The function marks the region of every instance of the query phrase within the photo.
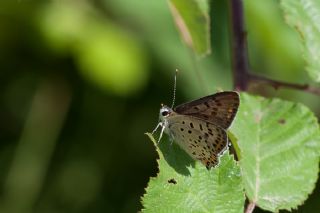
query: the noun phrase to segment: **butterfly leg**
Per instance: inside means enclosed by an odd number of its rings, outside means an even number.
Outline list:
[[[160,134],[160,138],[159,136],[158,143],[159,143],[162,137],[165,127],[165,125],[162,125],[161,121],[159,124],[162,128]]]
[[[160,126],[162,126],[161,123],[162,122],[159,122],[154,130],[153,130],[151,134],[153,135]]]

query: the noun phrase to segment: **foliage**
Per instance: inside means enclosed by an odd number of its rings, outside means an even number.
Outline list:
[[[277,99],[267,99],[260,97],[251,96],[242,92],[240,109],[238,113],[237,119],[231,130],[233,134],[237,137],[242,157],[240,163],[245,190],[249,199],[260,207],[274,212],[283,209],[289,210],[303,203],[314,188],[318,177],[319,168],[318,170],[320,147],[320,132],[317,120],[311,111],[303,105]]]
[[[221,158],[220,164],[218,168],[207,170],[200,162],[195,162],[183,151],[175,144],[171,144],[168,140],[160,141],[159,147],[151,134],[148,135],[156,147],[160,158],[158,161],[160,172],[156,178],[151,178],[150,182],[142,201],[145,208],[142,212],[239,212],[243,212],[244,198],[243,187],[240,172],[240,168],[229,153],[225,153]]]
[[[303,54],[304,58],[307,63],[307,70],[314,81],[320,82],[320,70],[319,72],[320,64],[319,60],[320,56],[320,26],[319,22],[320,12],[320,2],[317,0],[295,1],[290,1],[282,0],[281,5],[285,13],[285,17],[288,24],[296,30],[300,35],[303,45]]]
[[[175,20],[176,24],[180,31],[182,37],[187,45],[191,47],[197,54],[202,55],[206,54],[210,52],[210,26],[208,6],[208,1],[206,0],[199,1],[193,0],[169,0],[170,4],[174,20]]]

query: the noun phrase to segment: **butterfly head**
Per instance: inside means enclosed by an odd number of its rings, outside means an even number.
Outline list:
[[[160,107],[160,111],[159,116],[161,121],[165,120],[166,118],[170,116],[170,115],[173,111],[171,108],[165,105],[162,105],[161,109]]]

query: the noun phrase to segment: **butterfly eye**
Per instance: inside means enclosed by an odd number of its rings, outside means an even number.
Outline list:
[[[160,114],[165,117],[166,116],[170,113],[168,111],[164,111]]]

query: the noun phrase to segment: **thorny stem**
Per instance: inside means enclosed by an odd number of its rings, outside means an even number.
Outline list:
[[[305,84],[298,84],[279,81],[256,75],[251,73],[249,66],[248,53],[244,20],[243,5],[243,0],[230,0],[229,3],[230,16],[231,34],[231,45],[233,74],[234,88],[235,90],[244,91],[248,89],[250,84],[266,84],[271,86],[276,89],[285,87],[288,88],[299,90],[320,96],[320,88],[315,87]]]

